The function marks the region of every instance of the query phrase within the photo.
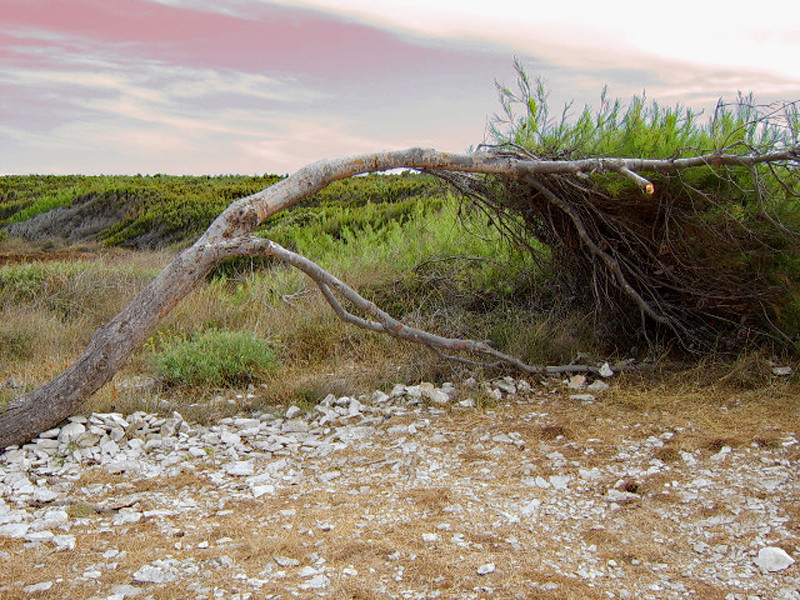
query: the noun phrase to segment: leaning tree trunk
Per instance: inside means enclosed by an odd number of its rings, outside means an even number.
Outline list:
[[[275,254],[281,250],[255,243],[249,234],[270,216],[310,196],[334,181],[364,173],[400,168],[481,173],[517,180],[560,173],[615,172],[634,181],[649,195],[653,186],[636,171],[666,172],[711,164],[751,166],[757,163],[785,160],[798,161],[797,148],[760,156],[711,155],[672,160],[625,159],[589,159],[570,161],[531,160],[502,156],[488,152],[468,154],[448,154],[429,149],[413,148],[317,162],[301,169],[291,176],[255,194],[235,201],[212,224],[197,242],[176,256],[150,284],[115,318],[97,331],[81,356],[63,373],[34,391],[12,400],[0,414],[0,447],[23,443],[74,413],[85,399],[107,383],[178,302],[203,279],[221,258],[242,252],[237,247],[252,247],[254,252]],[[357,324],[440,348],[482,352],[533,372],[548,372],[546,367],[532,367],[473,342],[421,336],[379,311],[370,313],[378,320],[367,321],[340,311],[337,302],[327,295],[337,283],[308,271],[339,315]],[[626,282],[620,282],[643,312],[656,319],[660,318],[656,307],[650,305]],[[339,287],[338,291],[353,301],[349,291]],[[293,260],[284,254],[278,258]],[[572,370],[587,370],[578,366]]]

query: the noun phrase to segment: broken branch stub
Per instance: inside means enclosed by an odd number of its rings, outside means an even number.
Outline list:
[[[10,401],[0,414],[0,448],[25,442],[39,433],[56,425],[77,410],[83,401],[109,381],[133,352],[146,341],[156,327],[187,293],[192,290],[227,252],[264,252],[266,242],[257,242],[249,234],[269,217],[314,194],[332,182],[365,173],[400,168],[486,174],[517,181],[524,179],[583,172],[621,173],[638,181],[640,171],[671,172],[714,163],[751,167],[761,162],[798,161],[798,147],[763,155],[744,156],[717,154],[673,160],[650,160],[631,158],[605,158],[555,161],[505,156],[490,152],[463,154],[444,153],[432,149],[412,148],[320,161],[304,167],[289,177],[257,193],[235,201],[213,222],[197,242],[177,255],[148,286],[143,289],[122,312],[95,333],[85,350],[66,371],[33,391]],[[309,267],[326,297],[338,314],[353,323],[430,345],[440,350],[481,352],[525,370],[525,363],[495,351],[485,344],[468,340],[453,340],[414,330],[396,321],[373,305],[369,306],[352,290],[340,286],[327,274]],[[346,311],[332,295],[331,287],[372,318],[364,319]],[[571,371],[590,370],[590,367],[572,366]],[[289,257],[300,265],[302,257]],[[543,367],[529,367],[536,373]],[[648,307],[657,314],[658,307]]]

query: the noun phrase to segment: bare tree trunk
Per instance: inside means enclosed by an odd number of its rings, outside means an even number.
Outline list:
[[[641,170],[657,172],[673,171],[711,164],[720,164],[750,167],[758,163],[798,159],[797,148],[760,156],[713,155],[671,160],[615,159],[591,159],[571,161],[526,160],[485,152],[469,154],[442,153],[431,149],[412,148],[407,150],[382,152],[347,158],[325,160],[304,167],[291,176],[257,193],[234,202],[216,219],[198,241],[175,257],[153,281],[115,318],[96,332],[83,354],[63,373],[39,388],[9,402],[0,415],[0,448],[25,442],[40,432],[54,426],[77,410],[83,401],[109,381],[127,359],[146,339],[176,304],[204,278],[215,264],[240,243],[243,250],[250,244],[255,252],[261,251],[248,235],[270,216],[312,195],[334,181],[364,173],[399,168],[469,172],[491,174],[516,179],[557,173],[614,172],[634,180],[647,193],[652,193],[652,185],[635,172]],[[474,342],[456,340],[449,346],[440,346],[454,350],[481,351]],[[383,331],[390,333],[388,315],[373,313]]]

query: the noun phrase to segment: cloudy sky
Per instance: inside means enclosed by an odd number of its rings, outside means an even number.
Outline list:
[[[604,84],[611,95],[625,99],[642,92],[662,103],[711,108],[720,96],[734,100],[738,91],[755,91],[758,101],[800,100],[800,3],[781,0],[734,10],[733,3],[674,0],[669,3],[635,1],[549,2],[506,0],[278,0],[0,0],[0,174],[20,173],[149,174],[287,173],[320,158],[419,145],[458,152],[484,140],[487,122],[498,109],[494,80],[513,84],[513,57],[547,82],[555,108],[572,99],[577,106],[596,104]]]

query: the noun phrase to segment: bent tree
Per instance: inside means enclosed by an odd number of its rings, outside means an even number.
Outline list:
[[[365,173],[404,168],[429,171],[451,179],[461,174],[482,174],[508,184],[523,185],[540,192],[542,198],[566,220],[612,283],[634,304],[642,318],[675,328],[680,328],[669,308],[642,288],[611,249],[591,237],[580,219],[573,218],[573,210],[548,183],[555,177],[585,178],[588,174],[617,177],[636,185],[643,199],[652,198],[658,191],[643,173],[672,174],[696,168],[730,167],[754,171],[760,165],[800,167],[800,150],[797,146],[764,153],[732,154],[721,152],[673,159],[616,158],[587,158],[575,160],[543,160],[531,155],[503,152],[496,148],[468,154],[454,154],[419,148],[325,160],[306,166],[289,177],[257,193],[233,202],[194,244],[178,254],[116,317],[96,332],[85,350],[65,372],[33,391],[10,401],[0,415],[0,447],[23,443],[74,413],[85,399],[109,381],[133,352],[142,345],[165,316],[202,280],[220,260],[234,256],[272,256],[300,269],[313,279],[339,318],[368,329],[423,344],[462,361],[464,352],[482,355],[529,373],[591,372],[597,368],[589,365],[531,366],[480,341],[447,338],[409,327],[364,298],[346,284],[311,261],[253,233],[267,218],[316,193],[332,182]]]

